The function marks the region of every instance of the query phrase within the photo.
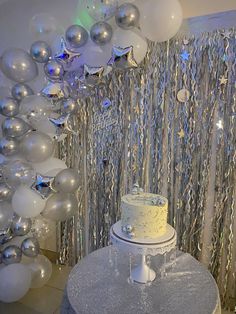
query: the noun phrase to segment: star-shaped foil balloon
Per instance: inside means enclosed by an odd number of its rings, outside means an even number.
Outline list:
[[[94,86],[100,83],[104,73],[104,67],[92,67],[86,64],[85,63],[82,77],[82,81],[86,83],[86,84],[90,86]]]
[[[35,191],[44,199],[45,199],[54,191],[52,186],[54,181],[54,177],[46,176],[38,174],[36,174],[36,179],[34,183],[32,184],[31,189]]]
[[[55,59],[62,62],[67,66],[70,66],[75,59],[80,57],[82,55],[78,52],[75,52],[68,49],[65,42],[64,38],[61,38],[61,49],[59,53],[54,56],[54,60]]]
[[[72,128],[70,124],[69,118],[70,120],[71,115],[70,113],[66,113],[57,118],[49,118],[49,120],[57,129],[57,135],[61,135],[62,133],[69,134],[67,133],[77,134]]]
[[[41,94],[46,97],[52,100],[59,100],[64,98],[68,98],[70,93],[70,88],[67,82],[48,82],[48,84],[42,89]]]
[[[188,61],[190,56],[190,54],[186,51],[184,50],[180,55],[181,59],[184,61]]]
[[[129,47],[124,48],[118,47],[113,47],[112,52],[112,56],[108,63],[108,66],[110,66],[120,69],[138,68],[138,65],[134,57],[133,47],[131,46]]]

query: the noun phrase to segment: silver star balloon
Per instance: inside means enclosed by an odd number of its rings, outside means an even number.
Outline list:
[[[54,59],[63,62],[66,66],[70,66],[75,59],[80,57],[81,54],[79,52],[75,52],[68,49],[65,42],[64,38],[61,38],[61,49],[59,53],[54,56]]]
[[[36,179],[32,186],[31,185],[31,189],[35,191],[44,199],[45,199],[54,191],[53,188],[54,177],[41,175],[42,174],[36,174]]]
[[[46,97],[52,100],[58,100],[66,98],[68,98],[70,93],[70,89],[68,83],[64,82],[48,82],[48,84],[42,89],[41,94]]]
[[[82,77],[82,81],[84,81],[87,85],[92,86],[94,86],[100,83],[104,73],[104,67],[92,67],[86,64],[85,63]]]
[[[49,118],[49,120],[57,129],[57,135],[61,135],[63,133],[71,133],[76,134],[76,133],[72,128],[70,124],[69,118],[70,120],[71,114],[69,113],[67,113],[62,115],[58,118]]]
[[[108,66],[111,66],[120,69],[138,68],[138,65],[134,57],[133,46],[131,46],[129,47],[124,48],[118,47],[113,47],[112,52],[112,56],[108,63]]]

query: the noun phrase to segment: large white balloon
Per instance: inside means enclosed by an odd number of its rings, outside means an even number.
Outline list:
[[[31,283],[31,272],[29,268],[26,266],[18,263],[16,264],[12,264],[7,266],[0,269],[0,301],[8,303],[17,301],[23,297],[28,291],[30,287]]]
[[[12,206],[16,214],[22,217],[27,218],[35,217],[39,215],[43,210],[45,206],[45,200],[42,199],[40,195],[33,191],[29,188],[25,186],[19,186],[17,190],[15,192],[12,198]]]
[[[120,28],[116,29],[113,35],[112,41],[113,45],[118,47],[125,48],[133,45],[134,57],[137,63],[139,63],[143,60],[146,55],[148,46],[147,45],[147,41],[139,31],[137,29],[135,32],[130,30],[125,30]]]
[[[37,172],[41,174],[45,174],[52,170],[57,169],[58,169],[58,171],[57,173],[61,171],[61,169],[66,169],[67,167],[64,161],[61,160],[57,158],[52,157],[41,163],[34,163],[33,166],[36,171]]]
[[[140,11],[140,25],[141,31],[145,37],[152,41],[159,42],[163,42],[168,40],[174,36],[178,31],[182,23],[183,15],[181,6],[178,0],[138,0],[136,4]]]

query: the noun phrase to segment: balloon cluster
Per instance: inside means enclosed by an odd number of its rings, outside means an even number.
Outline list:
[[[81,11],[85,10],[91,21],[90,25],[70,25],[60,39],[60,47],[48,40],[55,30],[55,19],[49,15],[39,14],[30,20],[30,29],[37,39],[29,48],[28,52],[22,49],[10,48],[4,51],[0,59],[0,68],[3,75],[14,82],[9,95],[7,89],[4,89],[4,95],[0,97],[1,130],[0,149],[0,301],[11,302],[18,300],[32,287],[41,287],[51,276],[51,264],[47,258],[39,254],[39,246],[38,239],[47,237],[50,232],[49,221],[65,221],[74,215],[77,209],[77,199],[75,195],[79,185],[79,177],[76,170],[68,169],[64,161],[54,157],[54,150],[57,142],[62,140],[69,134],[77,134],[73,127],[73,116],[78,112],[80,99],[91,95],[94,87],[99,85],[103,79],[112,69],[125,70],[137,67],[147,53],[147,39],[159,42],[166,41],[175,35],[182,23],[182,11],[178,0],[136,0],[131,3],[115,0],[90,0],[81,2]],[[35,86],[39,77],[43,85]]]

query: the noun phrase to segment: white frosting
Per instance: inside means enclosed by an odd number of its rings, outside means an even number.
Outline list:
[[[168,200],[164,197],[159,195],[148,193],[139,193],[137,194],[129,194],[122,197],[121,202],[121,206],[122,214],[121,218],[122,230],[131,237],[146,238],[156,238],[165,234],[166,230],[167,222],[167,218]]]

